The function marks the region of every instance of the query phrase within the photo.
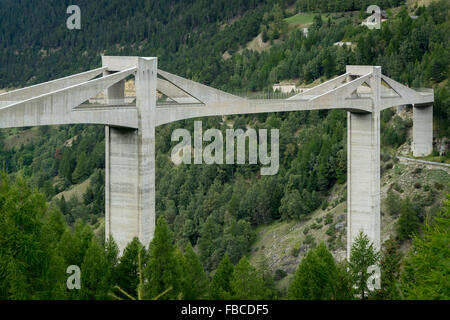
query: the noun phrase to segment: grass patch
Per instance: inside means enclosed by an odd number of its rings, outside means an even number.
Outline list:
[[[318,14],[314,13],[299,13],[295,15],[284,19],[287,23],[295,25],[308,25],[313,23],[313,21],[314,17]],[[326,22],[326,16],[322,14],[322,20]]]

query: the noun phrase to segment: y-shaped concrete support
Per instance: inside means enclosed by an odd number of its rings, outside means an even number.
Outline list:
[[[380,86],[381,71],[380,67],[362,67],[372,69],[373,75],[370,84],[372,90],[373,108],[373,112],[369,113],[358,113],[348,112],[348,150],[347,205],[347,257],[350,258],[351,246],[360,231],[363,231],[373,243],[376,249],[380,250],[380,113],[379,109],[380,95],[379,85]],[[351,72],[356,74],[356,70],[350,69]],[[361,73],[369,71],[364,69]]]
[[[418,157],[422,157],[431,154],[433,147],[433,109],[432,105],[427,105],[423,106],[417,105],[413,105],[413,142],[412,147],[413,155]]]
[[[137,63],[136,86],[137,106],[139,115],[138,130],[109,127],[106,127],[106,151],[105,190],[106,196],[105,217],[105,227],[106,237],[112,236],[118,245],[121,253],[135,235],[146,247],[150,242],[154,233],[155,221],[155,127],[157,58],[138,58]],[[105,97],[117,102],[123,100],[123,86],[119,84],[109,88]]]

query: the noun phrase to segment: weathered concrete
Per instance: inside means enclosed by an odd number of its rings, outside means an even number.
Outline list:
[[[15,102],[22,101],[41,95],[56,91],[85,82],[93,78],[101,73],[106,69],[104,68],[96,69],[62,78],[31,86],[7,92],[0,95],[0,107],[15,103]]]
[[[130,129],[123,129],[111,127],[106,127],[106,138],[105,185],[105,229],[106,237],[112,236],[117,243],[121,252],[132,239],[139,235],[139,170],[138,131]]]
[[[138,71],[136,75],[137,107],[140,112],[138,137],[139,141],[138,156],[139,154],[139,188],[138,192],[139,200],[138,212],[139,218],[139,230],[138,237],[145,246],[148,246],[153,237],[155,226],[155,135],[156,119],[155,115],[156,111],[157,58],[139,58],[138,65]]]
[[[378,249],[380,245],[380,171],[379,167],[380,163],[379,113],[373,113],[361,114],[348,112],[348,148],[347,163],[348,167],[347,188],[347,229],[347,253],[349,258],[351,244],[361,230],[372,240]]]
[[[194,117],[326,109],[342,109],[348,112],[348,251],[359,230],[364,231],[378,248],[380,244],[380,111],[396,105],[414,104],[414,155],[424,155],[432,151],[432,112],[433,92],[428,90],[415,91],[381,74],[381,67],[365,66],[347,66],[346,73],[286,100],[251,100],[239,97],[157,69],[157,58],[102,56],[102,68],[28,88],[21,89],[0,95],[0,128],[71,123],[93,123],[106,125],[106,164],[105,185],[106,237],[113,236],[122,251],[135,236],[144,244],[148,246],[153,236],[155,225],[155,126]],[[135,75],[136,85],[136,106],[124,106],[124,80],[131,75]],[[101,92],[105,91],[105,105],[79,105]],[[163,93],[173,102],[156,105],[157,90]],[[102,71],[103,78],[89,80]]]
[[[373,243],[376,249],[380,250],[380,113],[379,109],[380,101],[380,89],[381,67],[372,67],[372,76],[370,84],[372,90],[373,108],[373,112],[369,113],[354,113],[348,112],[347,121],[348,126],[347,145],[348,150],[347,157],[348,174],[347,183],[347,257],[350,258],[350,248],[358,234],[362,231],[366,234]]]
[[[122,80],[114,84],[105,90],[104,95],[105,104],[108,105],[121,105],[125,104],[125,93],[124,95],[125,87],[125,80]],[[106,76],[114,73],[106,70],[103,73],[104,76]]]
[[[139,130],[129,130],[110,127],[106,127],[106,157],[105,190],[106,194],[105,217],[105,229],[106,237],[113,236],[121,252],[131,240],[137,236],[146,247],[151,242],[155,225],[155,125],[157,58],[139,58],[137,61],[136,90]],[[105,93],[105,99],[109,102],[122,102],[124,98],[124,89],[122,80],[118,85],[110,86]],[[102,63],[115,63],[110,59],[104,59]],[[110,65],[105,65],[108,69]]]
[[[132,107],[126,107],[120,106],[116,108],[109,108],[104,106],[89,108],[89,105],[80,106],[83,102],[87,101],[90,97],[95,96],[107,88],[120,81],[130,75],[134,74],[136,68],[131,68],[100,78],[85,82],[65,88],[32,97],[22,101],[18,101],[0,108],[0,128],[4,128],[60,124],[81,123],[113,125],[117,126],[137,128],[137,110]],[[26,91],[27,88],[19,89]]]
[[[419,157],[427,156],[432,153],[433,145],[433,109],[432,105],[418,106],[420,105],[413,105],[413,136],[412,147],[413,155]]]

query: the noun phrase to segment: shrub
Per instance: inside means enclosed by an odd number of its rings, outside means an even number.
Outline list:
[[[278,281],[282,279],[287,276],[287,274],[284,270],[280,269],[278,269],[275,271],[274,280],[277,281]]]
[[[330,226],[329,226],[326,232],[327,235],[331,237],[335,235],[336,233],[335,227],[336,226],[332,225]]]
[[[311,226],[311,228],[316,230],[322,228],[322,224],[313,223]]]
[[[333,221],[333,217],[332,213],[328,213],[325,218],[324,223],[326,225],[331,224]]]

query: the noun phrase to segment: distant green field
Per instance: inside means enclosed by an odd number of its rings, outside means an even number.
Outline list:
[[[290,24],[303,25],[312,24],[313,22],[314,16],[318,15],[314,13],[300,13],[285,19],[284,20]],[[325,20],[325,15],[322,15],[322,20]]]

